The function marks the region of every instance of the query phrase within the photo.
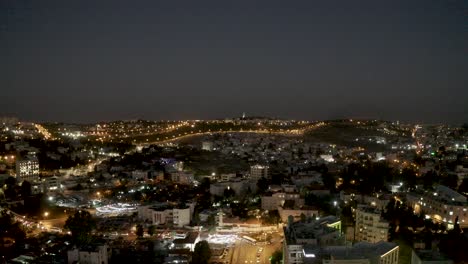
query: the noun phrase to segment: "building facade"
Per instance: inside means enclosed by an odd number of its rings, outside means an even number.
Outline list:
[[[262,196],[261,199],[261,205],[263,210],[277,210],[278,208],[279,207],[284,205],[285,201],[289,200],[293,200],[297,206],[303,206],[304,204],[304,199],[300,198],[300,194],[298,193],[293,193],[280,192],[276,193],[273,193],[269,195]]]
[[[440,253],[441,252],[430,250],[412,250],[411,263],[412,264],[453,264],[453,261],[449,259]]]
[[[283,264],[299,264],[306,263],[306,253],[307,249],[318,250],[323,247],[327,246],[344,244],[344,240],[341,234],[341,222],[336,216],[329,216],[322,218],[304,222],[290,222],[284,229],[283,258]]]
[[[31,183],[35,182],[39,180],[39,162],[36,156],[34,155],[28,155],[28,156],[22,159],[18,159],[16,162],[16,178],[18,183],[20,183],[24,181],[27,181]]]
[[[322,264],[399,264],[399,248],[398,244],[382,241],[377,243],[360,242],[352,246],[333,246],[324,248],[316,254],[306,252],[307,256],[309,256],[308,260],[315,258],[320,258]]]
[[[375,207],[366,205],[358,205],[356,210],[355,225],[355,241],[364,241],[372,243],[376,243],[380,241],[388,241],[389,223],[381,218],[381,211]]]
[[[138,207],[138,218],[141,220],[150,222],[154,225],[172,225],[178,227],[182,227],[190,224],[191,218],[193,211],[192,206],[174,206],[164,203],[162,204],[158,204],[142,206]]]
[[[68,263],[70,264],[74,263],[91,264],[107,264],[109,260],[111,251],[109,247],[105,245],[90,245],[79,249],[75,248],[67,252],[68,258]]]
[[[250,167],[250,179],[257,180],[263,177],[266,178],[270,177],[269,176],[269,167],[260,165],[257,164]]]
[[[453,229],[455,221],[458,216],[458,222],[461,228],[465,228],[468,227],[468,205],[467,198],[461,194],[445,186],[440,185],[437,186],[435,191],[431,192],[426,191],[414,192],[408,193],[406,198],[408,206],[412,207],[415,213],[424,212],[427,219],[431,219],[435,222],[445,224],[448,229]]]

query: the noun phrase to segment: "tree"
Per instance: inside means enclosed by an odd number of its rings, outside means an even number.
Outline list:
[[[336,189],[336,181],[334,177],[327,172],[322,174],[322,179],[324,186],[332,192]]]
[[[224,193],[224,197],[226,198],[230,198],[235,196],[235,191],[231,188],[228,186],[229,187],[225,189],[223,195]]]
[[[302,220],[299,220],[303,223],[307,222],[306,221],[306,215],[303,213],[301,213],[300,218]]]
[[[265,192],[268,188],[268,181],[265,177],[261,177],[257,182],[257,193],[259,193],[260,194]]]
[[[205,177],[206,178],[203,178],[200,184],[200,189],[204,191],[209,191],[210,187],[210,179]]]
[[[192,257],[192,264],[207,264],[212,255],[212,253],[208,243],[206,240],[205,240],[198,242],[195,246],[195,248]]]
[[[216,219],[214,214],[210,214],[207,219],[207,225],[211,227],[215,226],[216,224]]]
[[[345,205],[341,211],[341,217],[343,224],[343,226],[351,226],[355,223],[354,222],[352,210],[352,206],[350,205]]]
[[[402,171],[401,175],[401,179],[406,183],[408,188],[413,189],[415,188],[417,180],[416,172],[414,169],[408,168],[404,168]]]
[[[463,179],[463,180],[458,189],[459,192],[462,193],[468,193],[468,178],[467,178]]]
[[[199,210],[200,212],[199,208],[196,208],[193,214],[192,218],[191,223],[196,226],[200,224]]]
[[[147,231],[150,236],[154,235],[155,231],[155,227],[156,226],[153,225],[149,226]]]
[[[438,179],[439,178],[437,174],[434,170],[431,170],[429,171],[423,175],[423,187],[426,189],[432,189],[434,183],[437,183]]]
[[[458,180],[457,175],[453,174],[449,174],[442,180],[442,184],[452,189],[456,190],[458,185]]]
[[[262,218],[265,225],[266,224],[278,224],[280,220],[280,216],[278,210],[269,210],[267,216]]]
[[[134,200],[138,201],[142,200],[143,196],[142,192],[140,191],[136,191],[135,193],[134,191],[133,198]]]
[[[275,251],[272,255],[270,259],[270,263],[273,264],[278,264],[282,263],[283,254],[282,251]]]
[[[16,179],[13,177],[11,176],[7,178],[4,183],[7,185],[16,185]]]
[[[16,188],[15,190],[16,184],[16,179],[12,177],[8,177],[5,181],[6,188],[4,191],[5,197],[9,199],[13,199],[16,198]]]
[[[136,227],[136,233],[137,237],[141,238],[141,236],[142,238],[144,234],[144,230],[142,225],[140,224],[139,223]]]
[[[0,211],[0,254],[4,255],[12,253],[4,247],[5,239],[8,238],[13,239],[16,245],[24,245],[24,241],[26,237],[26,235],[21,226],[19,222],[15,222],[11,215],[4,211]]]
[[[23,183],[21,185],[21,195],[24,199],[24,197],[28,197],[31,196],[31,184],[27,181],[23,181]]]
[[[94,228],[95,228],[96,224],[95,220],[94,220],[89,212],[85,211],[78,211],[73,215],[68,217],[65,223],[64,228],[69,230],[71,233],[73,238],[77,244],[84,244],[90,241],[91,233]]]

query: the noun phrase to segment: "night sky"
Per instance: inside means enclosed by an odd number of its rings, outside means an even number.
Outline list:
[[[42,121],[90,122],[126,119],[206,119],[239,116],[243,114],[312,120],[348,117],[430,122],[459,123],[468,121],[468,1],[447,0],[397,1],[315,1],[193,0],[187,1],[169,0],[161,1],[75,0],[45,1],[0,0],[0,115],[15,115],[23,120]]]

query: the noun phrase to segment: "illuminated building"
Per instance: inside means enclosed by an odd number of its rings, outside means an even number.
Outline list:
[[[211,151],[213,150],[213,143],[209,141],[205,141],[203,142],[202,143],[202,150]]]
[[[159,204],[140,206],[138,208],[138,218],[145,221],[147,220],[156,225],[167,225],[165,224],[173,225],[178,227],[182,227],[190,224],[191,218],[194,208],[194,203],[189,206],[174,206],[167,203],[161,203]]]
[[[35,182],[39,180],[39,162],[36,156],[31,154],[22,159],[18,159],[16,162],[16,174],[17,182],[20,183],[24,181],[27,181],[31,183]]]
[[[263,177],[266,178],[268,178],[269,174],[269,167],[260,165],[257,164],[250,167],[250,179],[257,180]]]
[[[195,246],[200,240],[200,236],[198,232],[189,232],[186,234],[184,234],[184,236],[180,238],[177,238],[173,240],[174,248],[177,249],[188,249],[192,252],[194,251],[195,247]]]
[[[210,194],[212,195],[223,196],[226,189],[231,189],[235,192],[235,196],[240,196],[244,195],[247,191],[249,187],[249,181],[238,178],[235,178],[228,181],[224,181],[210,184]]]
[[[195,180],[194,179],[194,175],[191,173],[181,171],[177,171],[170,174],[171,176],[171,180],[176,183],[191,185]]]
[[[51,177],[46,178],[42,181],[44,181],[44,186],[47,191],[54,191],[61,190],[61,183],[59,177],[55,176],[53,176]]]
[[[355,241],[364,241],[374,243],[381,241],[388,241],[388,237],[389,223],[381,218],[381,211],[375,207],[371,206],[363,205],[358,205],[356,210],[355,227]]]
[[[287,200],[294,200],[295,204],[296,205],[300,207],[304,205],[304,199],[300,198],[300,194],[298,193],[278,192],[276,193],[268,194],[261,197],[261,206],[263,210],[276,210],[279,208],[277,207],[282,207]]]
[[[425,219],[431,219],[435,222],[445,224],[448,229],[453,229],[456,218],[458,217],[458,222],[461,228],[465,228],[468,227],[468,205],[467,198],[461,194],[443,185],[438,185],[434,191],[420,191],[408,193],[406,199],[409,206],[412,207],[415,213],[425,212]]]
[[[283,257],[283,264],[299,264],[306,263],[307,257],[312,255],[305,253],[309,250],[318,252],[322,248],[326,246],[339,245],[344,245],[344,239],[341,234],[341,221],[336,216],[328,216],[320,219],[314,219],[304,222],[293,222],[290,220],[284,230]]]
[[[104,244],[105,245],[87,245],[78,249],[79,248],[75,248],[67,252],[68,258],[68,263],[74,263],[97,264],[107,264],[109,260],[110,256],[111,250],[108,246]]]

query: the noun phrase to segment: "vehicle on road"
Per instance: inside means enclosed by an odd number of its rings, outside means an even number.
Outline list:
[[[247,242],[253,245],[256,245],[257,241],[257,240],[251,237],[247,236],[243,236],[242,239]]]

